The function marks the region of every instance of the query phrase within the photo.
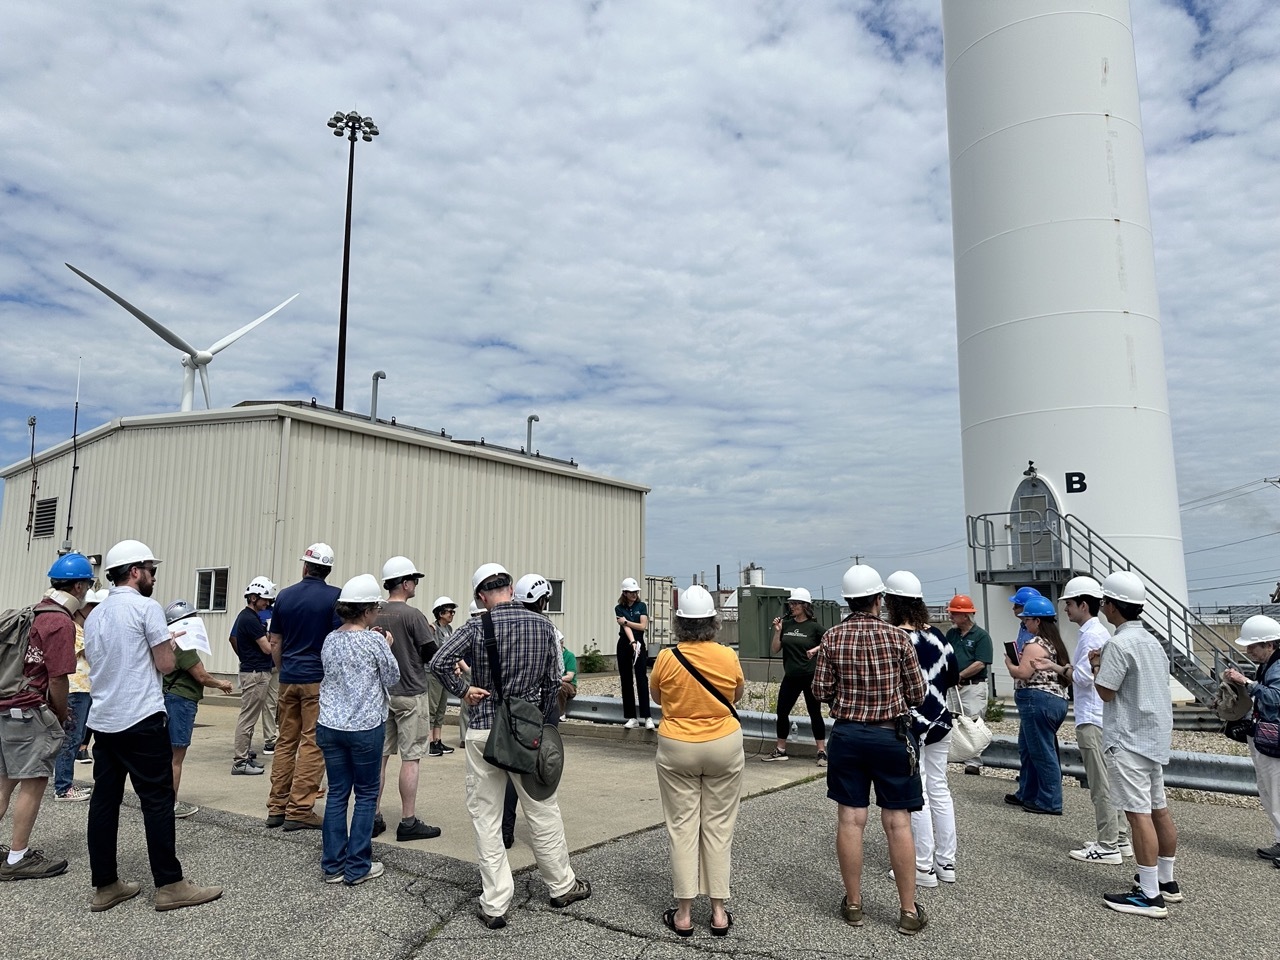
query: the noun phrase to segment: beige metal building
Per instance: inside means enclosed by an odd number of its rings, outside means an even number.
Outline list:
[[[592,641],[611,652],[619,581],[644,571],[645,486],[584,472],[571,461],[558,461],[302,404],[254,403],[227,409],[119,418],[79,436],[75,453],[69,440],[0,470],[5,483],[0,521],[0,608],[33,602],[48,584],[44,576],[65,538],[70,504],[73,548],[94,558],[125,537],[141,539],[163,560],[154,596],[163,603],[182,597],[196,605],[209,628],[214,655],[206,665],[214,673],[234,673],[237,662],[225,640],[251,578],[263,574],[283,586],[301,578],[300,553],[313,541],[332,544],[337,560],[329,582],[339,585],[359,572],[379,575],[383,561],[394,553],[408,555],[426,574],[415,603],[424,610],[441,593],[459,602],[465,619],[471,573],[482,561],[501,561],[515,576],[535,570],[553,582],[552,618],[577,653]],[[78,464],[72,499],[73,458]]]

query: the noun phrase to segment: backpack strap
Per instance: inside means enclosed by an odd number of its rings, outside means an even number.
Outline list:
[[[498,700],[503,699],[501,670],[498,656],[495,630],[491,612],[485,611],[481,617],[484,634],[485,647],[493,680],[494,692]]]
[[[739,720],[738,714],[733,704],[713,685],[699,672],[677,647],[672,647],[672,652],[676,658],[694,678],[701,685],[711,693],[714,698],[727,708],[733,719]]]

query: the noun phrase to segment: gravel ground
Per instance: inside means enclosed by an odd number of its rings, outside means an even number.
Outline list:
[[[1175,730],[1172,736],[1172,750],[1248,757],[1246,745],[1234,742],[1219,733]],[[1257,798],[1175,788],[1169,788],[1168,795],[1179,800],[1260,810],[1260,803]],[[777,683],[748,682],[744,696],[745,709],[766,712],[776,711]],[[621,684],[618,675],[593,676],[588,674],[579,678],[579,693],[584,696],[621,697]],[[989,724],[994,735],[1017,738],[1019,721],[1015,718]],[[1074,726],[1068,721],[1060,730],[1059,737],[1063,742],[1075,742]],[[1016,779],[1016,772],[986,768],[983,775],[1005,779]],[[791,716],[806,716],[802,698],[791,711]],[[1064,782],[1071,788],[1077,784],[1073,778]],[[824,716],[829,716],[828,708],[823,705]]]

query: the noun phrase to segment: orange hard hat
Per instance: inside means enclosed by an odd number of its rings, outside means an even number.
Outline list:
[[[952,597],[948,605],[948,612],[953,613],[976,613],[976,608],[972,600],[968,595],[958,594]]]

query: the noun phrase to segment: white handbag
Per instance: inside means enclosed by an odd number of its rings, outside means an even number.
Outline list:
[[[958,763],[966,762],[979,757],[991,743],[993,735],[982,717],[974,718],[966,716],[961,705],[957,689],[953,687],[948,693],[948,707],[952,713],[952,731],[948,756],[949,762]]]

